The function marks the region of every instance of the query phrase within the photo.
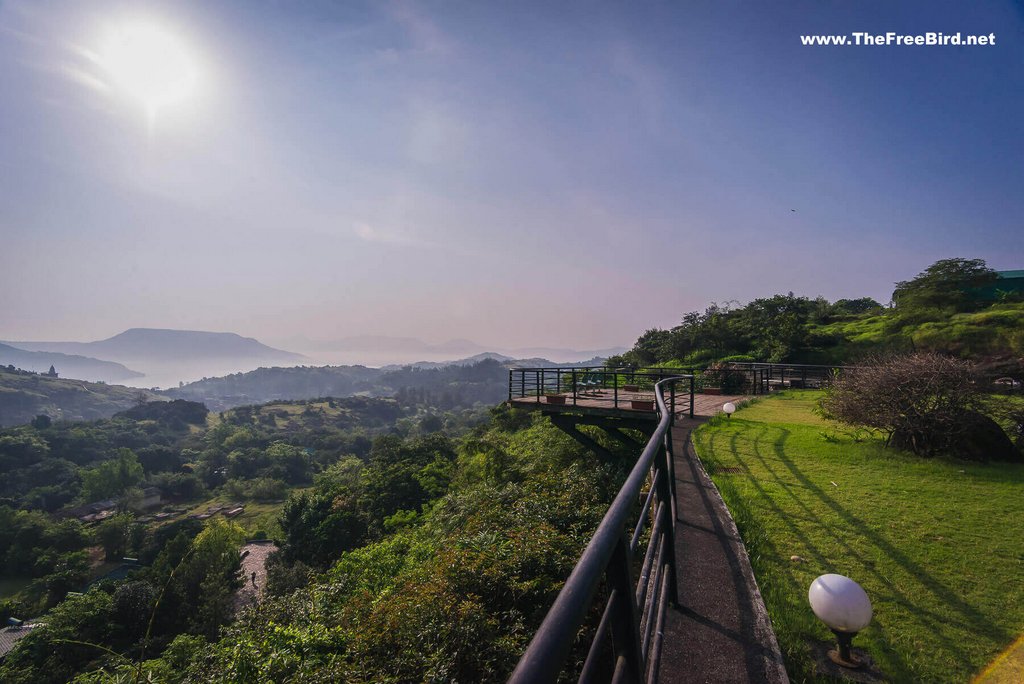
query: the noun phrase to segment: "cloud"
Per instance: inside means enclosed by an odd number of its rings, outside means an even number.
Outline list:
[[[665,131],[666,127],[664,114],[666,89],[666,77],[658,67],[643,58],[633,44],[625,41],[617,41],[612,45],[610,53],[610,64],[612,73],[622,78],[629,84],[631,92],[631,100],[638,106],[644,122],[650,131],[657,134]]]
[[[58,67],[57,72],[73,82],[99,92],[111,90],[109,84],[99,76],[92,73],[74,64],[65,64]]]
[[[353,233],[361,240],[365,242],[399,246],[430,246],[432,243],[394,231],[382,230],[367,223],[363,222],[357,222],[353,224]]]
[[[449,55],[455,52],[455,42],[430,18],[423,13],[417,4],[409,0],[396,0],[388,5],[388,15],[406,31],[416,51],[430,55],[443,56]]]

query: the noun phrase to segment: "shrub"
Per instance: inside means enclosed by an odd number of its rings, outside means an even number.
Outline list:
[[[905,448],[918,455],[927,457],[954,451],[957,446],[963,444],[971,423],[965,417],[984,411],[984,398],[980,392],[976,367],[970,362],[932,353],[914,353],[868,359],[863,366],[845,371],[831,386],[821,404],[826,416],[851,425],[871,427],[878,430],[885,436],[887,445]]]

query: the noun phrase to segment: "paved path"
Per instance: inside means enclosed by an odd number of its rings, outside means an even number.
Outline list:
[[[992,662],[974,679],[972,684],[1018,684],[1024,681],[1024,636],[1021,637]]]
[[[248,543],[240,549],[240,553],[245,555],[241,562],[241,569],[244,585],[238,589],[235,598],[235,612],[255,603],[264,592],[266,584],[266,558],[278,548],[271,542],[259,542],[257,543]],[[256,574],[255,585],[252,580],[254,571]]]
[[[667,609],[664,644],[659,671],[659,681],[664,683],[737,682],[788,683],[780,651],[744,548],[730,514],[695,453],[689,439],[690,430],[705,419],[699,418],[684,422],[673,429],[674,462],[677,492],[676,555],[681,606]]]

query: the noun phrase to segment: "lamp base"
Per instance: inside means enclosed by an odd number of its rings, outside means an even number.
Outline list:
[[[862,668],[863,662],[853,654],[851,652],[848,658],[844,658],[838,649],[833,649],[828,651],[827,655],[832,662],[842,667],[853,669]]]
[[[815,674],[823,680],[844,683],[855,682],[859,684],[880,684],[890,680],[880,671],[869,653],[855,647],[851,649],[853,658],[860,663],[860,667],[852,667],[834,660],[828,652],[837,650],[837,644],[817,641],[810,644],[815,664]]]

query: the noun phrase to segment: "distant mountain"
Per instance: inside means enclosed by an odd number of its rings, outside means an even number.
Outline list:
[[[126,367],[119,363],[83,356],[52,352],[28,351],[0,343],[0,366],[14,366],[23,370],[46,373],[52,365],[60,377],[71,378],[89,381],[113,383],[143,376],[143,374]]]
[[[445,354],[459,355],[480,353],[486,351],[484,347],[472,341],[463,339],[450,340],[440,344],[430,344],[417,338],[373,335],[359,335],[328,341],[306,341],[303,345],[309,352],[359,352],[372,351],[376,353],[391,352],[399,355],[418,354],[428,355]]]
[[[147,391],[123,386],[102,384],[62,378],[53,378],[24,371],[11,371],[0,367],[0,427],[29,423],[36,415],[46,415],[55,420],[79,421],[106,418],[135,405],[141,400],[147,401],[160,400],[159,396]]]
[[[359,394],[364,395],[379,396],[391,393],[382,390],[379,384],[382,370],[360,366],[327,366],[321,367],[300,366],[285,368],[261,368],[247,372],[203,379],[165,390],[166,396],[205,403],[210,410],[219,411],[239,406],[265,403],[269,401],[329,397],[340,398]]]
[[[420,361],[412,363],[400,364],[392,364],[381,367],[381,371],[387,371],[398,370],[406,368],[422,369],[437,369],[452,366],[462,366],[474,364],[484,360],[492,360],[497,361],[502,364],[507,364],[517,362],[514,358],[493,352],[484,352],[473,356],[462,359],[438,362],[426,361]]]
[[[71,354],[80,354],[125,364],[145,374],[136,384],[166,387],[184,381],[248,370],[267,365],[294,365],[309,360],[303,355],[270,347],[254,339],[231,333],[141,328],[134,328],[107,339],[93,342],[12,342],[12,346],[25,350]]]
[[[628,347],[616,347],[593,350],[578,350],[563,348],[532,347],[534,348],[521,348],[505,351],[518,359],[533,358],[552,359],[560,363],[582,361],[597,358],[603,359],[615,355],[621,354],[627,351]]]
[[[304,338],[296,338],[291,341],[295,346],[310,354],[335,363],[358,363],[388,367],[410,365],[437,364],[441,366],[454,363],[453,359],[491,354],[511,359],[536,358],[552,359],[559,363],[576,362],[597,357],[605,357],[626,352],[626,347],[589,350],[544,347],[516,348],[486,347],[468,339],[455,339],[439,344],[431,344],[417,338],[370,335],[348,337],[336,340],[315,342]]]
[[[286,368],[264,368],[217,378],[209,378],[164,391],[164,396],[206,403],[211,410],[220,411],[243,405],[261,404],[269,401],[310,399],[328,397],[341,398],[355,395],[385,397],[394,395],[402,404],[428,404],[442,409],[465,408],[476,404],[493,405],[503,400],[507,392],[507,367],[496,360],[487,358],[476,362],[421,368],[407,365],[390,369],[369,368],[362,366],[301,366]]]
[[[261,368],[253,371],[206,379],[166,390],[161,394],[168,397],[202,402],[215,411],[279,400],[295,400],[359,395],[383,397],[394,396],[401,402],[428,401],[440,408],[466,407],[478,403],[493,405],[503,400],[507,392],[508,369],[519,367],[534,368],[600,366],[605,359],[595,358],[573,363],[556,363],[543,358],[516,359],[492,352],[485,352],[468,358],[446,362],[422,362],[374,368],[362,366],[302,366],[286,368]]]
[[[15,347],[32,351],[44,351],[74,354],[87,354],[95,357],[126,362],[154,362],[165,363],[171,361],[190,362],[207,359],[221,360],[235,358],[260,359],[268,361],[299,362],[306,358],[302,355],[269,347],[253,339],[230,333],[161,329],[133,328],[107,339],[93,342],[12,342]]]

